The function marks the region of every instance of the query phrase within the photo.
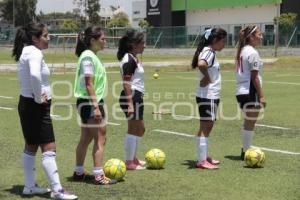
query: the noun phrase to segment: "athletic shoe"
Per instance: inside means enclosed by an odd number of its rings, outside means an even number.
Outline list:
[[[240,156],[242,161],[244,161],[245,157],[245,151],[244,153],[243,148],[241,148],[241,156]]]
[[[130,161],[126,161],[126,169],[129,170],[144,170],[145,168],[146,167],[139,165],[141,164],[137,164],[134,160]]]
[[[86,172],[82,173],[84,174],[78,175],[75,171],[73,174],[73,180],[75,181],[79,181],[79,182],[83,181],[92,180],[94,179],[94,176],[89,174]]]
[[[137,165],[144,166],[146,165],[146,161],[140,160],[139,159],[135,157],[134,159],[134,163]]]
[[[219,165],[220,163],[220,161],[212,159],[211,157],[207,157],[207,161],[211,164],[215,165]]]
[[[72,194],[71,194],[64,189],[63,188],[61,189],[56,192],[52,191],[51,193],[51,197],[52,199],[67,200],[74,200],[79,198],[76,195]]]
[[[116,184],[117,182],[117,180],[113,179],[111,179],[107,177],[104,175],[99,175],[95,177],[94,182],[95,184],[100,185],[107,185]]]
[[[45,188],[39,187],[36,183],[35,186],[34,186],[30,188],[29,188],[25,186],[23,190],[23,194],[22,192],[23,195],[28,195],[45,194],[50,192],[52,191],[48,188]]]
[[[196,165],[197,168],[206,169],[217,169],[220,168],[216,165],[214,165],[210,163],[206,160],[202,160],[204,161],[198,161]]]

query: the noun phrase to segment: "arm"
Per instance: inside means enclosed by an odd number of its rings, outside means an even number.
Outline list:
[[[123,76],[123,87],[124,91],[128,104],[128,115],[134,114],[133,113],[134,111],[132,98],[133,93],[132,95],[131,85],[129,84],[129,80],[130,81],[132,76],[130,75],[125,75],[127,76]]]
[[[252,70],[251,73],[251,79],[256,90],[259,96],[260,102],[263,106],[264,107],[266,107],[266,101],[264,96],[263,89],[262,89],[258,75],[259,71],[255,70]]]
[[[35,52],[33,52],[31,57],[29,58],[28,63],[29,63],[30,77],[31,85],[33,90],[34,100],[35,102],[40,104],[45,103],[47,103],[47,96],[44,94],[42,94],[42,87],[41,72],[43,56],[41,52],[37,51]]]
[[[212,82],[209,76],[208,72],[207,68],[208,70],[208,65],[206,61],[204,60],[199,60],[198,63],[198,68],[204,76],[202,80],[200,82],[200,87],[205,87]]]
[[[96,95],[95,92],[93,83],[94,79],[93,76],[89,75],[85,75],[85,79],[86,87],[88,93],[90,97],[92,102],[92,106],[94,110],[94,118],[97,120],[101,120],[102,118],[102,114],[99,108]]]

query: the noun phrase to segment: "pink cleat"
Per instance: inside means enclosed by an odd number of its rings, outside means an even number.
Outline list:
[[[137,165],[144,166],[146,165],[146,162],[142,160],[139,160],[139,159],[135,157],[134,159],[134,163]]]
[[[214,165],[210,163],[206,160],[202,160],[204,161],[198,161],[196,165],[197,168],[204,169],[217,169],[220,168],[216,165]]]
[[[215,165],[219,165],[220,163],[220,161],[212,159],[211,157],[207,157],[207,161],[211,164]]]
[[[126,164],[126,169],[129,170],[143,170],[146,168],[140,165],[135,163],[137,162],[133,161],[135,160],[129,161],[127,160],[125,164]]]

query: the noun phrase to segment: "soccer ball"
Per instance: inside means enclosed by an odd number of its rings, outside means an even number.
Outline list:
[[[162,150],[158,149],[151,149],[146,153],[145,157],[147,164],[147,168],[154,169],[159,169],[163,168],[164,165],[166,161],[166,156],[164,152]]]
[[[121,160],[117,159],[111,159],[107,161],[104,166],[104,172],[106,176],[112,179],[118,180],[119,181],[123,179],[126,173],[126,167],[125,163]]]
[[[158,79],[159,75],[158,73],[154,73],[153,76],[154,79]]]
[[[263,167],[265,160],[265,154],[261,149],[257,148],[249,148],[245,153],[245,161],[247,166],[250,167],[254,168],[259,167]]]

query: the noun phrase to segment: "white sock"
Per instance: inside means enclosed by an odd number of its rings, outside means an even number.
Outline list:
[[[56,153],[52,151],[47,151],[42,153],[42,166],[45,173],[51,186],[52,190],[56,192],[62,188],[60,181],[57,167],[55,159],[56,155]]]
[[[254,135],[254,131],[250,131],[242,129],[241,132],[241,136],[243,144],[243,149],[244,153],[247,149],[249,149],[252,142],[253,137]]]
[[[104,173],[103,168],[101,167],[94,167],[93,172],[93,174],[96,178],[96,176],[103,175]]]
[[[84,166],[76,166],[75,169],[76,174],[78,175],[82,175],[84,172]]]
[[[134,158],[137,158],[138,147],[141,139],[143,137],[136,136],[136,148],[135,149]]]
[[[25,151],[24,152],[22,155],[22,161],[24,174],[25,182],[25,187],[30,188],[35,186],[35,152],[31,152]]]
[[[209,145],[208,141],[208,137],[205,137],[206,149],[206,159],[209,155],[209,153],[208,149]]]
[[[131,161],[134,160],[135,153],[137,144],[137,136],[133,135],[132,135],[128,133],[129,134],[126,134],[125,142],[124,146],[125,146],[126,159],[127,161]]]
[[[198,157],[198,161],[202,161],[207,159],[207,145],[206,141],[207,143],[206,137],[200,136],[201,137],[197,137],[197,149]]]

